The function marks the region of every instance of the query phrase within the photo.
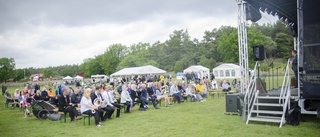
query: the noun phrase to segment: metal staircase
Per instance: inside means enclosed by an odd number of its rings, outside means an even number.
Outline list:
[[[282,85],[281,92],[279,96],[271,96],[267,94],[261,94],[258,89],[257,91],[255,86],[249,91],[248,96],[253,96],[251,99],[252,101],[249,100],[248,107],[248,115],[246,124],[249,124],[249,121],[253,121],[268,122],[280,123],[280,129],[285,123],[285,115],[287,111],[288,108],[290,108],[290,98],[291,94],[290,89],[290,81],[289,68],[290,60],[288,60],[285,73],[284,80]]]

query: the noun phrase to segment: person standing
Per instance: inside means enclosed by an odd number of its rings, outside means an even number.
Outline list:
[[[61,96],[62,94],[62,89],[63,89],[61,84],[60,83],[59,81],[56,86],[57,87],[56,90],[56,95],[57,95]]]
[[[237,84],[237,79],[233,79],[232,84],[235,89]]]
[[[7,90],[7,87],[4,85],[2,85],[2,95],[4,95],[6,90]]]
[[[298,70],[297,61],[298,63],[297,55],[297,51],[296,50],[292,50],[291,54],[293,58],[292,65],[292,69],[294,72],[295,79],[296,81],[295,88],[298,88]]]

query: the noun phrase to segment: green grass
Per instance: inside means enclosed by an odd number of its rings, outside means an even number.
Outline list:
[[[134,112],[127,114],[121,113],[122,118],[109,120],[103,123],[102,122],[103,127],[98,128],[93,124],[89,125],[83,125],[82,120],[71,123],[69,118],[67,118],[67,123],[60,123],[60,121],[43,120],[39,120],[34,117],[24,118],[23,112],[18,109],[4,108],[4,98],[0,97],[0,132],[2,137],[29,136],[37,137],[38,136],[44,136],[48,137],[55,136],[80,136],[84,137],[89,136],[95,137],[100,136],[129,137],[142,137],[146,136],[163,137],[169,136],[176,137],[183,136],[212,137],[216,136],[237,137],[288,137],[319,136],[320,132],[320,120],[314,117],[316,116],[306,117],[306,122],[301,122],[299,126],[293,126],[286,124],[281,129],[277,123],[261,123],[257,122],[247,125],[242,121],[240,116],[236,115],[225,115],[225,96],[220,96],[220,98],[215,97],[215,98],[208,97],[206,102],[187,102],[179,104],[174,104],[174,106],[166,108],[162,106],[160,110],[155,110],[152,106],[149,111],[142,112],[137,110],[137,104]],[[17,87],[9,87],[10,91],[13,91]]]

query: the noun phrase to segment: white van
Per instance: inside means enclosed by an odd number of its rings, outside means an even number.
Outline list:
[[[91,75],[91,83],[105,83],[107,80],[107,76],[102,74],[101,75],[99,74],[95,75]]]

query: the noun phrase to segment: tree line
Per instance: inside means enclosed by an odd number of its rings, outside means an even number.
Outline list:
[[[237,28],[229,26],[221,26],[221,27],[205,31],[202,40],[192,39],[187,30],[174,30],[167,40],[163,42],[158,41],[152,44],[148,43],[139,43],[130,45],[130,46],[119,43],[108,46],[107,47],[104,53],[95,56],[91,58],[84,59],[83,63],[79,65],[66,65],[54,67],[39,68],[13,69],[9,76],[4,78],[1,78],[0,81],[4,81],[10,78],[17,80],[23,79],[25,75],[28,78],[31,74],[38,73],[43,73],[45,77],[73,76],[76,74],[83,73],[85,77],[89,77],[94,74],[104,74],[109,75],[121,69],[128,67],[134,67],[146,65],[152,65],[170,72],[179,72],[192,65],[202,65],[210,69],[210,70],[221,63],[239,63],[238,48],[238,32]],[[286,59],[290,57],[290,50],[292,50],[293,38],[290,33],[290,31],[283,22],[279,21],[273,24],[266,24],[260,25],[256,23],[253,23],[247,28],[248,32],[248,43],[249,63],[252,68],[254,64],[252,46],[263,45],[265,49],[265,55],[266,59],[281,58]],[[1,67],[4,62],[0,59],[0,71],[1,75],[6,72]],[[10,60],[14,62],[14,58]]]

